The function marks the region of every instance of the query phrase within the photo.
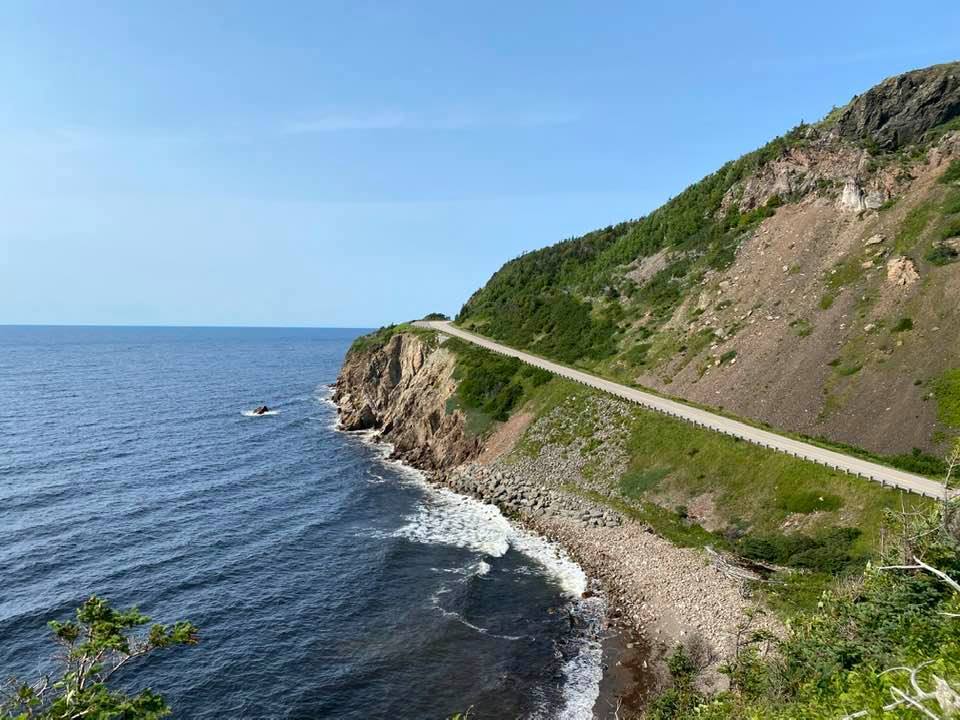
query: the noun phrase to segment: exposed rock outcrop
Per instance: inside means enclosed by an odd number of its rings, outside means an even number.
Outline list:
[[[454,377],[455,356],[442,348],[430,346],[416,334],[395,334],[383,347],[352,352],[347,356],[335,386],[333,398],[339,409],[341,426],[348,430],[379,430],[382,438],[393,444],[396,456],[422,469],[435,470],[456,466],[474,457],[479,451],[478,441],[466,432],[464,415],[458,409],[448,413],[447,406],[456,389]]]
[[[960,115],[960,63],[951,63],[906,73],[886,80],[853,100],[838,119],[837,128],[841,136],[850,139],[871,141],[883,150],[893,150],[920,139],[925,132]]]
[[[887,264],[887,280],[899,287],[904,287],[914,284],[919,278],[919,274],[913,261],[907,257],[896,257],[889,260]]]

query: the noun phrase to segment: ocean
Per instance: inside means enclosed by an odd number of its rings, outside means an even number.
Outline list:
[[[577,600],[587,585],[583,572],[554,546],[511,525],[495,508],[430,486],[419,472],[389,459],[389,448],[365,434],[339,432],[329,387],[357,330],[329,329],[29,327],[0,327],[0,677],[33,677],[50,670],[55,649],[45,622],[68,617],[87,596],[97,593],[121,607],[135,604],[158,623],[188,618],[201,628],[197,647],[160,652],[132,666],[121,682],[131,690],[149,686],[166,697],[178,719],[251,718],[440,719],[471,708],[471,718],[590,719],[601,673],[601,654],[595,631],[603,610],[601,599]],[[265,403],[276,413],[252,418],[249,410]]]

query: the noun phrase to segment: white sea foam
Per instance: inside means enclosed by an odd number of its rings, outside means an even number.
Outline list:
[[[581,568],[558,546],[540,537],[512,525],[496,507],[442,488],[434,487],[423,483],[430,491],[425,502],[394,535],[417,542],[445,544],[465,548],[494,558],[503,556],[511,547],[538,562],[569,597],[577,598],[586,590],[586,576]]]
[[[588,720],[593,717],[593,708],[599,696],[599,689],[602,676],[602,647],[600,635],[602,623],[606,610],[605,600],[599,595],[577,602],[576,616],[590,625],[587,636],[583,638],[578,652],[564,663],[562,670],[565,679],[563,687],[564,705],[556,720]]]
[[[424,543],[440,543],[467,548],[489,558],[501,557],[511,548],[537,561],[570,599],[573,613],[590,628],[580,642],[579,650],[562,666],[564,705],[559,714],[544,715],[542,720],[590,720],[598,697],[602,670],[602,652],[600,628],[605,612],[605,601],[602,596],[580,599],[587,587],[587,578],[583,570],[556,544],[511,524],[496,507],[428,483],[423,473],[397,460],[390,460],[394,446],[381,440],[376,430],[352,434],[376,450],[383,461],[400,473],[402,481],[417,484],[427,492],[425,502],[393,536]],[[440,606],[440,596],[450,589],[442,588],[432,599],[438,611],[485,635],[518,641],[522,637],[494,635]],[[481,558],[471,574],[487,574],[491,565]]]
[[[261,413],[256,413],[251,410],[249,411],[242,411],[241,414],[246,417],[254,417],[271,416],[278,415],[280,411],[276,410],[269,410],[265,412]]]

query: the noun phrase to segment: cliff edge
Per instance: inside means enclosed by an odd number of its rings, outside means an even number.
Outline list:
[[[439,470],[457,466],[475,457],[479,451],[479,442],[465,431],[465,417],[459,409],[447,410],[456,389],[454,374],[456,360],[454,355],[426,337],[411,333],[396,333],[385,341],[354,347],[348,354],[336,383],[333,398],[339,409],[341,427],[346,430],[378,430],[382,439],[394,445],[394,456],[424,470]]]

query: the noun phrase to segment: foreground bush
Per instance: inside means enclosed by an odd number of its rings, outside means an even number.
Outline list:
[[[71,720],[83,718],[94,720],[153,720],[169,715],[171,710],[162,697],[148,688],[134,695],[108,686],[115,675],[130,663],[155,651],[176,646],[193,645],[198,642],[198,629],[190,622],[178,622],[171,626],[153,624],[146,633],[135,633],[136,629],[147,625],[150,619],[135,608],[122,611],[113,609],[106,600],[92,596],[76,612],[76,620],[66,622],[52,621],[48,624],[61,651],[56,657],[61,666],[56,678],[46,676],[31,682],[10,679],[0,698],[0,720]]]

